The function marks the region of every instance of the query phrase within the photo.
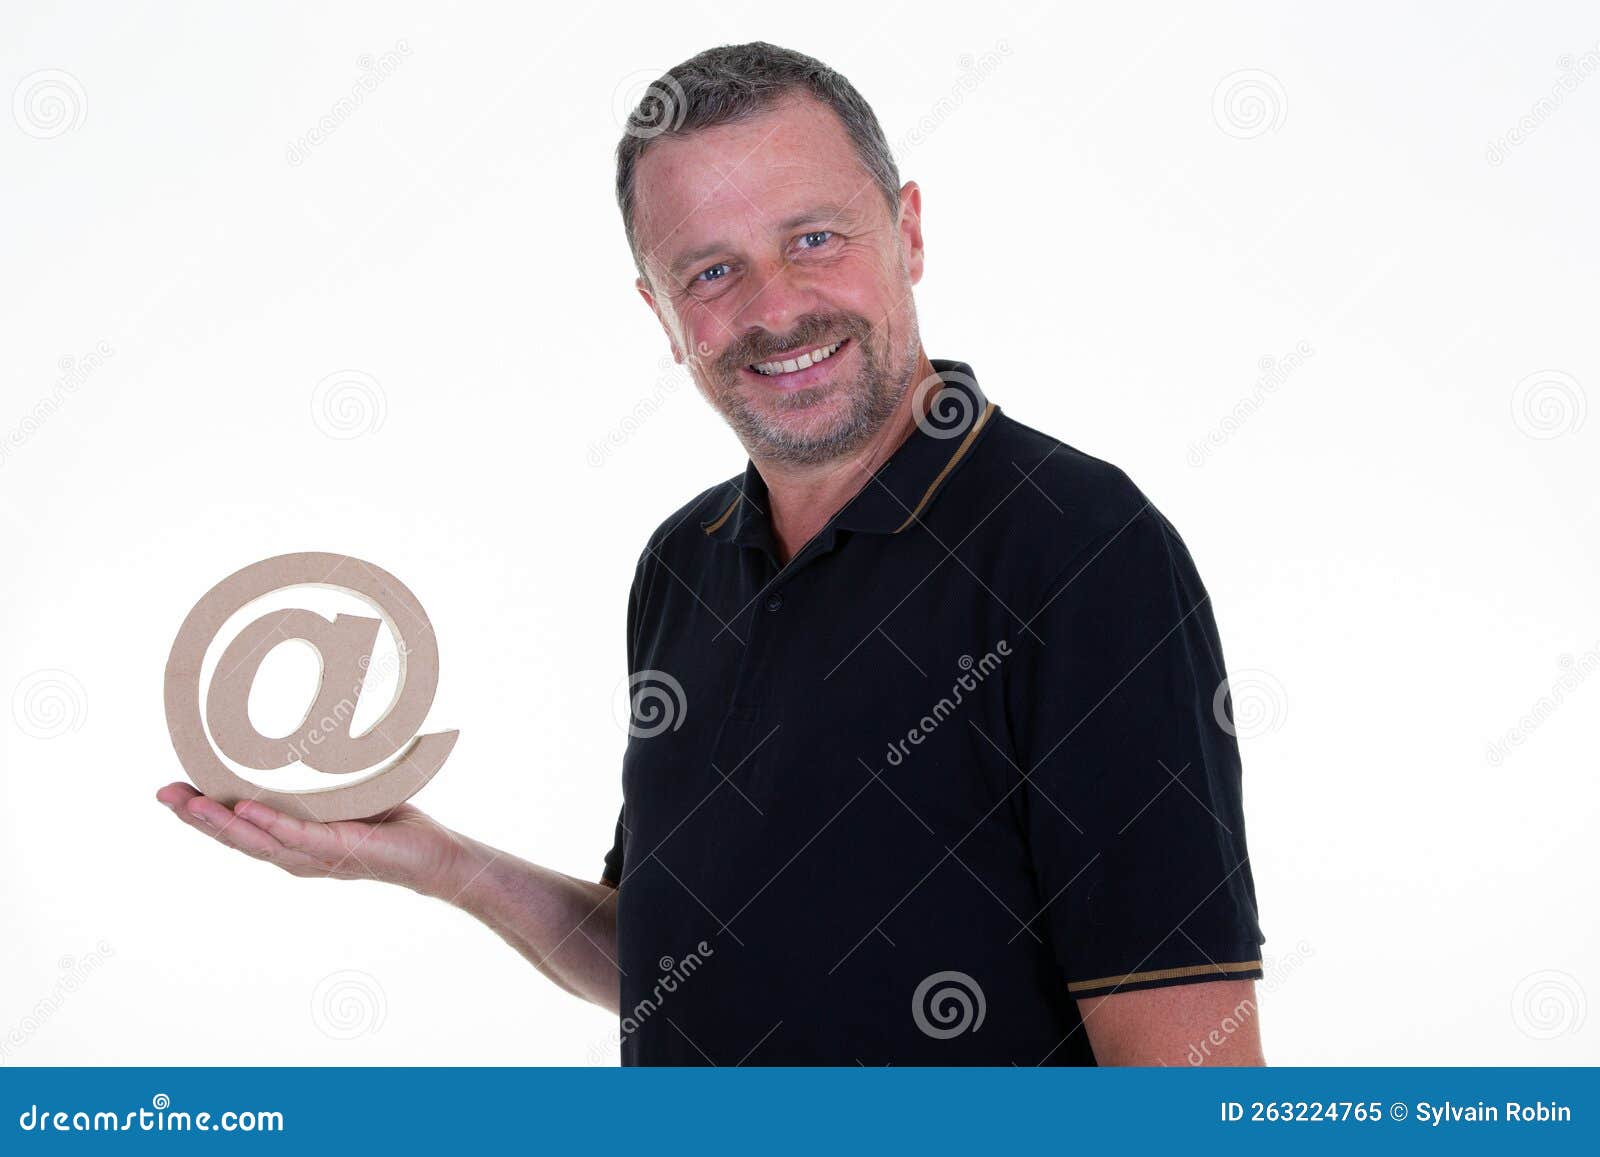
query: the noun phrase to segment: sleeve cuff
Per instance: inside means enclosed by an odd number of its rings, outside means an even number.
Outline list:
[[[1162,969],[1073,981],[1068,982],[1068,993],[1076,998],[1107,995],[1117,992],[1181,984],[1221,980],[1262,979],[1263,973],[1262,960],[1256,959],[1229,963],[1207,963],[1191,966]]]

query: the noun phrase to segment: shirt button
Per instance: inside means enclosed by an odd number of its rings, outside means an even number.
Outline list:
[[[765,602],[766,609],[770,612],[776,612],[780,610],[783,604],[783,597],[781,593],[777,592],[773,592],[767,598]]]

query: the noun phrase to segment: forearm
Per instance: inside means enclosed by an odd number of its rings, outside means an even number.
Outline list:
[[[606,885],[580,880],[467,839],[455,894],[441,896],[489,926],[555,984],[573,994],[616,1013],[620,1000],[618,969],[616,963],[616,890]]]

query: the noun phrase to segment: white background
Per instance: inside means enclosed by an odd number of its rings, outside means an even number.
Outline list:
[[[1290,17],[1268,3],[1119,11],[1113,6],[819,3],[736,18],[725,4],[450,9],[420,3],[124,6],[8,3],[0,23],[0,370],[0,757],[0,1038],[6,1063],[615,1063],[611,1017],[557,992],[491,933],[446,906],[374,884],[295,880],[186,831],[152,797],[177,777],[161,706],[162,665],[182,617],[208,586],[242,565],[279,552],[325,549],[376,561],[417,592],[441,637],[444,676],[429,725],[463,730],[454,757],[416,802],[449,825],[536,861],[592,879],[612,838],[624,737],[612,716],[631,570],[648,533],[682,501],[744,467],[744,451],[679,370],[636,291],[611,185],[620,118],[641,83],[710,44],[764,38],[820,56],[862,89],[924,199],[928,270],[916,297],[928,354],[970,361],[987,394],[1015,417],[1125,468],[1183,532],[1212,594],[1241,705],[1249,835],[1269,958],[1260,1020],[1272,1063],[1591,1063],[1600,1061],[1594,841],[1600,740],[1597,354],[1600,25],[1592,5],[1352,6]],[[384,53],[399,61],[348,116],[333,111]],[[1310,351],[1264,390],[1263,366]]]

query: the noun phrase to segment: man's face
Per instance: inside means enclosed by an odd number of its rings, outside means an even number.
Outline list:
[[[920,365],[921,347],[910,289],[921,276],[920,194],[913,182],[902,188],[897,215],[858,160],[848,135],[830,107],[798,95],[749,120],[652,142],[636,172],[636,235],[648,278],[637,283],[702,392],[728,421],[753,456],[799,464],[826,462],[862,447],[899,403]]]

